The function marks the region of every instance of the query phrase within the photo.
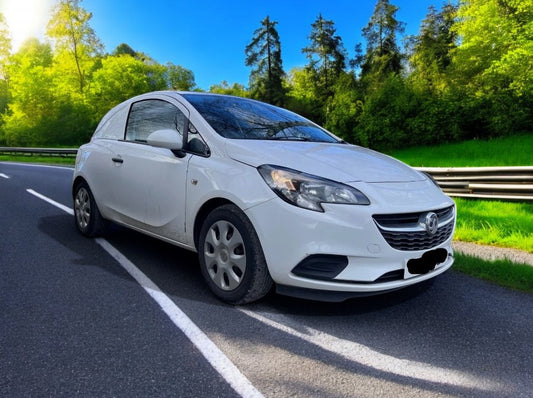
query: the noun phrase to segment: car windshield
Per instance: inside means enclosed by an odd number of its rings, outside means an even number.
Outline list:
[[[186,100],[190,102],[219,135],[227,138],[238,139],[274,140],[304,141],[337,143],[342,142],[319,127],[302,117],[284,109],[256,101],[237,97],[213,95],[183,94]]]

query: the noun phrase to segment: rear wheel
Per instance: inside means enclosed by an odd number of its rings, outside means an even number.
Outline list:
[[[267,294],[272,286],[273,282],[270,276],[258,237],[250,221],[240,209],[233,205],[224,205],[215,209],[208,215],[201,228],[198,252],[202,274],[208,285],[215,295],[224,301],[233,304],[243,304],[258,300]]]
[[[84,235],[90,237],[94,237],[103,234],[107,225],[107,221],[102,218],[90,189],[86,182],[81,182],[76,185],[74,192],[74,218],[77,229]]]

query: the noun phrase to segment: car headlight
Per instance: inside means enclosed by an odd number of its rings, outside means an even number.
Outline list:
[[[315,211],[324,212],[321,203],[359,205],[369,205],[370,201],[363,193],[356,189],[347,185],[316,176],[311,175],[279,166],[267,165],[258,166],[258,171],[269,186],[279,197],[289,203],[299,207]]]

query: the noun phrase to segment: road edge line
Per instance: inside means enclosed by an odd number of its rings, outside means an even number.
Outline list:
[[[211,365],[237,393],[243,397],[251,397],[262,398],[264,397],[253,385],[248,379],[224,353],[215,344],[163,291],[124,255],[104,238],[95,238],[96,243],[100,246],[126,270],[160,307],[163,311],[177,327],[181,330],[200,352]],[[26,189],[27,192],[44,201],[58,208],[71,215],[74,214],[73,210],[66,206],[31,189]]]

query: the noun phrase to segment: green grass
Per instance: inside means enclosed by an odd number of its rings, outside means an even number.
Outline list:
[[[511,288],[529,293],[533,293],[533,267],[526,264],[516,264],[506,260],[485,261],[472,256],[455,253],[455,262],[453,268],[458,271],[502,286]]]
[[[409,148],[390,152],[390,155],[414,167],[473,167],[496,166],[529,166],[533,165],[533,157],[532,153],[533,143],[533,134],[529,134],[488,140],[472,140],[459,143],[449,144],[445,144],[438,146]]]
[[[75,157],[49,156],[39,156],[17,155],[0,155],[0,161],[26,162],[33,163],[55,164],[58,165],[75,165]]]
[[[454,239],[462,241],[505,247],[515,248],[533,253],[533,203],[523,203],[475,200],[456,198],[457,210],[457,226]]]

